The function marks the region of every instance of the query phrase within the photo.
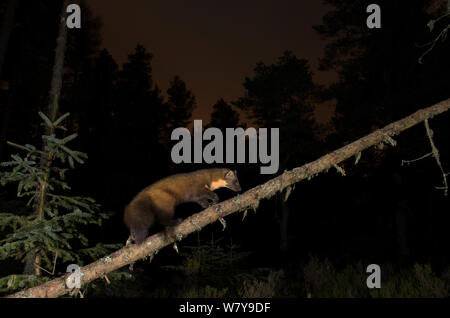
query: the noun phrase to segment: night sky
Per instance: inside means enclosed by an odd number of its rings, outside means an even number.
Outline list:
[[[162,90],[164,94],[174,76],[179,75],[195,95],[198,104],[192,118],[208,120],[213,105],[221,96],[228,102],[236,99],[244,94],[243,83],[245,76],[251,76],[257,62],[262,61],[266,64],[272,64],[286,50],[292,50],[297,57],[308,59],[314,74],[314,80],[319,84],[329,83],[335,76],[331,72],[319,72],[317,68],[325,43],[311,26],[319,24],[327,9],[320,1],[308,1],[286,0],[210,1],[206,0],[186,1],[182,0],[162,1],[134,0],[125,2],[118,0],[94,0],[89,2],[90,6],[103,22],[101,33],[103,40],[102,45],[107,48],[119,65],[126,61],[127,55],[132,52],[138,43],[144,45],[154,56],[152,61],[154,81]],[[330,106],[323,105],[316,108],[317,119],[322,122],[327,121],[331,115]]]

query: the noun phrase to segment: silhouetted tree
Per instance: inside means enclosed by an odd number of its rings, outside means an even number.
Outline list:
[[[349,141],[357,138],[380,126],[411,113],[411,111],[444,99],[448,96],[450,85],[447,80],[450,63],[447,57],[450,52],[450,45],[448,41],[425,57],[423,66],[417,62],[424,50],[417,45],[430,41],[432,37],[427,26],[430,17],[425,14],[424,7],[429,1],[421,0],[410,1],[406,7],[402,1],[396,0],[378,1],[382,11],[382,29],[369,29],[365,23],[368,15],[365,11],[370,1],[349,2],[344,0],[332,1],[324,1],[334,8],[326,14],[321,25],[315,27],[322,37],[330,40],[325,49],[325,54],[320,63],[321,70],[337,70],[340,79],[329,88],[329,98],[336,98],[336,115],[334,119],[335,127],[340,139]]]
[[[240,98],[234,104],[248,113],[250,118],[254,120],[258,126],[270,128],[279,128],[280,138],[280,161],[279,174],[294,164],[300,164],[315,156],[315,131],[311,98],[315,90],[315,86],[312,80],[312,75],[308,65],[308,61],[304,59],[299,59],[291,52],[285,52],[275,64],[267,65],[262,62],[257,63],[252,79],[247,77],[243,84],[246,90],[246,96]],[[280,207],[280,213],[275,208],[275,216],[279,222],[280,234],[280,249],[284,255],[288,248],[288,235],[289,213],[288,205],[283,198],[284,194],[278,194],[276,202]]]
[[[115,119],[114,132],[115,148],[121,150],[116,153],[115,158],[123,167],[120,172],[121,180],[124,185],[129,185],[129,192],[121,195],[128,197],[140,187],[157,177],[161,177],[168,165],[166,157],[159,139],[161,127],[166,126],[165,107],[158,87],[153,85],[151,64],[152,56],[142,45],[138,45],[133,53],[128,56],[128,61],[124,63],[118,75],[114,115]]]
[[[3,21],[2,21],[0,33],[0,79],[1,79],[3,67],[6,51],[11,34],[14,26],[16,11],[18,7],[19,1],[17,0],[8,0],[6,7],[0,6],[0,15]]]
[[[321,25],[315,27],[322,37],[329,40],[320,64],[322,70],[336,70],[339,77],[337,82],[331,85],[324,95],[336,101],[336,112],[334,117],[335,133],[328,138],[328,142],[332,148],[356,139],[365,134],[423,107],[448,98],[450,90],[448,78],[450,71],[450,41],[443,42],[423,58],[423,64],[419,64],[419,59],[426,49],[418,45],[428,42],[434,38],[439,26],[435,25],[433,32],[426,26],[431,17],[426,14],[432,1],[420,0],[410,1],[406,7],[400,0],[384,0],[376,2],[381,8],[382,27],[378,29],[369,29],[366,25],[366,19],[368,15],[365,11],[370,1],[351,2],[343,0],[326,0],[332,9],[326,14]],[[394,151],[369,151],[360,162],[357,169],[371,177],[371,183],[378,182],[382,183],[377,188],[377,196],[387,198],[380,208],[385,209],[389,206],[394,210],[395,220],[390,215],[379,222],[394,222],[398,245],[397,254],[404,257],[408,252],[407,224],[413,224],[412,211],[420,206],[417,197],[428,196],[422,192],[434,191],[429,183],[429,190],[423,185],[430,182],[428,173],[408,175],[406,169],[400,167],[401,159],[419,157],[418,153],[427,152],[429,148],[428,141],[423,130],[415,129],[401,136],[405,142]],[[436,121],[435,126],[441,146],[449,143],[448,123]],[[383,171],[372,169],[379,165],[384,165]],[[351,175],[352,167],[347,167],[347,173]],[[410,195],[418,190],[418,196]]]
[[[168,100],[167,104],[168,106],[169,126],[169,130],[172,130],[178,127],[186,127],[189,123],[188,121],[192,115],[192,111],[196,106],[196,102],[195,97],[190,90],[188,90],[184,81],[177,76],[171,81],[170,86],[167,91],[168,96]]]
[[[232,108],[222,97],[213,105],[213,111],[211,114],[211,120],[209,125],[220,129],[223,131],[227,128],[233,128],[239,126],[239,114],[234,110]]]
[[[267,65],[262,62],[257,63],[252,78],[246,77],[243,85],[246,90],[246,96],[240,98],[233,104],[247,112],[258,126],[272,128],[280,128],[280,157],[282,161],[280,165],[280,172],[293,163],[298,164],[303,161],[314,158],[314,152],[311,148],[315,142],[315,125],[312,100],[315,86],[312,80],[312,75],[308,65],[308,61],[304,59],[299,59],[291,52],[285,52],[278,60],[276,64]]]
[[[118,122],[116,112],[116,84],[118,73],[118,66],[108,51],[104,49],[100,53],[93,61],[92,70],[86,88],[89,87],[89,91],[85,92],[90,98],[85,105],[80,106],[85,111],[79,132],[81,141],[85,150],[89,155],[89,160],[86,168],[83,173],[78,174],[78,184],[83,184],[84,191],[88,193],[95,193],[96,197],[104,201],[111,207],[117,205],[114,181],[115,175],[110,172],[117,168],[115,161],[117,149],[116,143]],[[92,178],[96,181],[85,184],[86,178]]]
[[[49,98],[48,93],[50,86],[55,45],[59,22],[59,17],[62,1],[52,1],[38,0],[30,3],[22,1],[10,1],[11,4],[15,3],[17,7],[15,11],[15,21],[12,27],[8,46],[4,46],[5,56],[2,72],[2,80],[7,81],[9,87],[5,94],[0,94],[1,117],[0,122],[0,158],[5,159],[9,157],[10,148],[5,147],[6,142],[12,135],[17,142],[40,142],[40,126],[32,123],[38,123],[37,110],[47,108]],[[1,22],[8,22],[6,18]]]

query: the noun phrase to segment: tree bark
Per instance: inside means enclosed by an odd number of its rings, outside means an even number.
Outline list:
[[[212,206],[200,212],[189,217],[171,231],[174,235],[165,235],[163,231],[148,238],[140,245],[133,244],[127,246],[80,269],[82,273],[81,284],[86,284],[109,273],[144,257],[148,255],[153,255],[162,248],[193,233],[214,222],[230,214],[257,208],[260,200],[268,198],[302,180],[310,178],[321,172],[330,168],[368,148],[379,144],[407,129],[425,120],[433,117],[450,109],[450,98],[433,106],[420,110],[405,118],[391,124],[351,143],[312,162],[285,172],[277,177],[251,189],[240,195]],[[67,274],[48,282],[13,294],[7,297],[57,297],[68,293],[71,289],[67,288],[65,282],[69,274]]]

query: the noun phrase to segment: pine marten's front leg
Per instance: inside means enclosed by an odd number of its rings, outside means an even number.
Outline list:
[[[204,208],[206,208],[212,205],[218,203],[219,199],[218,195],[214,192],[206,188],[202,189],[197,193],[195,202],[202,206]]]

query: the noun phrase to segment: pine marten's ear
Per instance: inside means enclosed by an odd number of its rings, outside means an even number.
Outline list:
[[[232,170],[228,170],[225,175],[225,179],[229,179],[233,178],[235,174]]]
[[[241,188],[237,177],[237,173],[236,171],[228,170],[226,174],[225,175],[225,179],[227,183],[227,187],[232,190],[238,192],[236,191],[241,191]]]

